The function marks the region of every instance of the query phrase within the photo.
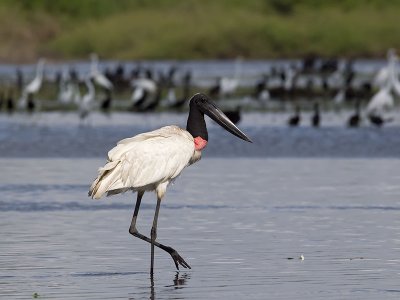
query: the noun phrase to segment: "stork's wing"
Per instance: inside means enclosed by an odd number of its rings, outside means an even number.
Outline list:
[[[89,193],[94,198],[100,198],[105,192],[122,192],[131,189],[135,190],[140,188],[149,189],[153,189],[159,184],[163,182],[167,182],[177,177],[188,164],[194,152],[194,144],[193,139],[187,132],[182,130],[175,126],[168,126],[155,131],[138,135],[134,137],[120,141],[118,145],[109,152],[109,161],[104,167],[99,169],[99,175],[93,184]]]

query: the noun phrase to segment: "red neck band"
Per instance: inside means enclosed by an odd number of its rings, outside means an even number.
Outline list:
[[[194,139],[195,149],[199,151],[205,148],[207,144],[207,141],[202,138],[199,136],[195,138]]]

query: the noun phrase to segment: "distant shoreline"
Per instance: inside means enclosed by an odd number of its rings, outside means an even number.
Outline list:
[[[212,1],[171,1],[157,0],[145,3],[141,1],[52,1],[48,0],[32,1],[25,2],[5,1],[0,2],[0,16],[3,25],[0,29],[2,40],[0,47],[0,61],[4,63],[32,63],[42,56],[56,62],[74,59],[86,59],[89,53],[97,52],[102,59],[129,60],[144,60],[229,59],[241,56],[245,59],[301,58],[311,54],[324,57],[367,58],[383,58],[388,48],[400,48],[398,17],[400,10],[400,2],[392,2],[381,0],[364,1],[350,0],[341,2],[328,0],[318,2],[310,0],[296,1],[230,1],[226,0]]]

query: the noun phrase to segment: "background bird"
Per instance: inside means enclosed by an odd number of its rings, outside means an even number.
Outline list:
[[[314,105],[314,112],[311,118],[311,125],[314,127],[319,127],[320,125],[320,113],[319,104],[317,101]]]
[[[109,91],[113,90],[113,85],[111,81],[103,74],[100,71],[98,67],[98,58],[97,54],[93,53],[90,55],[91,61],[90,75],[94,82],[98,85],[104,89]]]
[[[360,110],[360,101],[358,100],[356,100],[355,105],[355,109],[354,114],[352,114],[349,118],[347,122],[348,127],[359,127],[361,121]]]
[[[297,127],[300,123],[301,119],[300,112],[300,108],[297,104],[295,107],[295,111],[294,115],[291,116],[288,120],[288,125],[292,127]]]
[[[45,60],[46,59],[39,59],[36,69],[36,75],[34,79],[27,85],[25,87],[23,90],[21,98],[19,102],[19,107],[22,109],[26,109],[26,108],[32,112],[35,108],[34,95],[38,93],[42,85]]]
[[[137,192],[137,200],[129,231],[134,236],[151,243],[151,262],[150,273],[153,274],[154,258],[154,246],[158,247],[169,253],[174,261],[176,268],[180,265],[186,268],[190,268],[189,264],[172,248],[156,242],[158,217],[161,201],[165,194],[168,185],[179,176],[183,169],[197,161],[201,158],[201,151],[206,147],[208,140],[208,134],[204,117],[204,113],[232,134],[246,141],[251,142],[249,138],[233,124],[221,110],[206,96],[202,94],[195,94],[190,101],[190,107],[186,130],[180,128],[176,126],[167,126],[154,131],[140,134],[120,141],[117,146],[108,152],[108,163],[99,169],[99,174],[90,187],[89,196],[95,199],[101,198],[104,194],[111,195],[121,193],[130,190]],[[157,202],[150,239],[139,233],[136,228],[136,221],[142,197],[145,191],[155,191],[157,196]]]
[[[93,108],[94,107],[95,95],[95,90],[92,82],[90,78],[85,78],[85,82],[87,89],[87,93],[84,95],[79,103],[79,115],[81,120],[84,120],[89,114]]]

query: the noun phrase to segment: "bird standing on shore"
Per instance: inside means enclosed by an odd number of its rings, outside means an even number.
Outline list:
[[[87,92],[82,98],[79,103],[79,115],[81,120],[83,120],[88,117],[89,113],[90,113],[94,106],[95,96],[95,91],[94,87],[90,78],[85,78],[85,83],[87,88]]]
[[[195,94],[190,100],[190,107],[186,130],[180,128],[176,126],[167,126],[151,132],[144,133],[122,140],[113,149],[108,152],[108,163],[99,169],[99,174],[90,187],[89,196],[95,199],[101,198],[104,194],[111,195],[121,193],[130,190],[137,192],[137,199],[130,227],[129,233],[151,244],[151,261],[150,274],[153,275],[154,263],[154,246],[158,247],[171,255],[178,270],[180,265],[186,268],[190,268],[189,264],[172,248],[156,242],[158,217],[161,201],[165,194],[167,186],[178,177],[184,168],[198,161],[201,157],[201,151],[206,147],[208,140],[208,134],[205,121],[204,113],[232,134],[246,141],[251,142],[249,138],[233,124],[219,108],[204,94]],[[157,196],[157,202],[150,239],[136,230],[136,221],[142,197],[145,191],[155,191]]]
[[[36,75],[34,79],[23,89],[22,96],[19,102],[19,107],[23,109],[28,109],[31,113],[35,109],[36,105],[34,101],[34,95],[38,93],[42,85],[45,60],[46,59],[39,59],[36,69]]]
[[[98,66],[98,62],[99,62],[97,54],[93,53],[90,56],[91,61],[90,74],[91,79],[98,85],[104,89],[108,91],[112,91],[113,89],[113,85],[111,81],[102,73],[99,70]]]
[[[347,122],[347,126],[353,128],[359,127],[361,121],[360,110],[360,101],[358,98],[355,103],[355,110],[354,114],[352,114],[349,118]]]
[[[320,121],[321,117],[320,116],[320,111],[319,104],[317,101],[314,105],[314,112],[311,118],[311,125],[314,127],[319,127],[320,125]]]
[[[295,127],[299,126],[301,119],[300,113],[300,109],[299,105],[296,105],[295,107],[295,111],[294,115],[293,115],[289,118],[287,122],[290,127]]]

